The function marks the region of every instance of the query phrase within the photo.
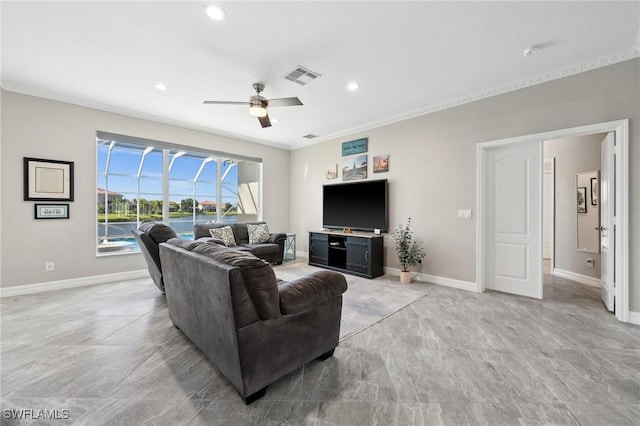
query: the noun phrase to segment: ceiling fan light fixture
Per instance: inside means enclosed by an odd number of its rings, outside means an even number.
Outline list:
[[[254,116],[259,118],[267,116],[266,104],[265,99],[258,95],[254,96],[250,99],[250,106],[249,110],[250,114]]]
[[[223,9],[218,6],[214,5],[209,5],[205,7],[205,11],[208,16],[212,19],[217,21],[221,21],[225,18],[226,14]]]
[[[264,117],[268,114],[265,108],[261,106],[251,106],[249,109],[250,114],[256,117]]]

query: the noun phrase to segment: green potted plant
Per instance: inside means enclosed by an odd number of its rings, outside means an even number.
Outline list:
[[[411,273],[408,267],[415,266],[426,256],[420,241],[413,240],[413,233],[410,229],[411,222],[411,218],[409,218],[405,227],[401,223],[398,227],[392,234],[395,244],[395,248],[399,262],[402,266],[402,269],[400,273],[400,282],[403,284],[407,284],[411,282]]]

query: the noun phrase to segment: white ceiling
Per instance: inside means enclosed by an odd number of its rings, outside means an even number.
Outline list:
[[[226,10],[226,20],[217,23],[204,15],[205,2],[186,1],[174,2],[2,2],[2,87],[7,90],[66,101],[291,149],[402,119],[639,56],[640,1],[567,2],[563,1],[537,2],[394,2],[318,2],[296,1],[213,2]],[[264,130],[244,106],[202,105],[203,100],[248,101],[254,81],[266,83],[266,98],[298,96],[305,106],[268,109],[271,118],[280,122]],[[283,76],[300,64],[322,76],[304,87],[285,80]],[[536,55],[524,57],[521,50],[530,45],[544,46]],[[345,88],[349,81],[358,81],[361,90],[350,92]],[[162,93],[152,85],[162,81],[169,89]],[[320,136],[311,142],[302,136],[310,133]]]

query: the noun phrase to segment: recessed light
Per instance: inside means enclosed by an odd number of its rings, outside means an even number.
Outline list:
[[[167,90],[167,86],[164,84],[160,82],[156,82],[158,83],[154,83],[153,86],[155,88],[158,90],[162,91],[166,91]]]
[[[270,121],[272,124],[276,124],[280,121],[277,119],[270,119]]]
[[[534,46],[525,47],[527,48],[523,49],[522,54],[526,57],[532,56],[538,52],[540,48],[538,46],[532,45]]]
[[[223,9],[217,6],[213,5],[208,5],[205,9],[207,15],[212,19],[218,21],[222,20],[225,18],[226,14]]]
[[[347,89],[351,91],[355,91],[359,89],[359,84],[356,82],[351,82],[347,85]]]

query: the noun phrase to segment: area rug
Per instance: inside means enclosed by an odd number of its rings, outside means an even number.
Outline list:
[[[371,326],[401,309],[425,296],[422,292],[404,288],[397,282],[397,278],[393,282],[391,277],[384,276],[373,280],[361,278],[345,274],[344,275],[347,280],[348,289],[343,296],[343,305],[340,334],[341,341]],[[321,269],[299,262],[287,262],[274,268],[278,278],[287,281],[298,278]]]

